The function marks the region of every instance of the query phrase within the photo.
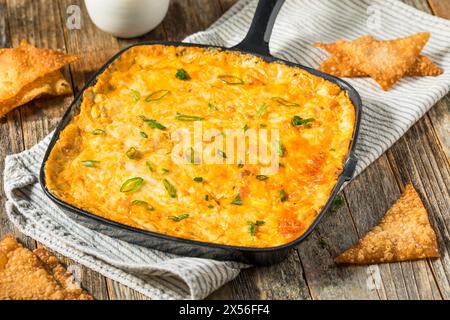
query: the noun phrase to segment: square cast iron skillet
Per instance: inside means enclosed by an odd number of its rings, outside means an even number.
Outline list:
[[[356,90],[343,80],[310,68],[276,58],[270,55],[268,43],[275,20],[284,0],[260,0],[257,7],[251,26],[244,40],[236,46],[231,48],[185,43],[163,42],[145,42],[133,45],[120,51],[98,70],[91,79],[78,94],[59,124],[45,154],[40,172],[40,183],[46,195],[64,210],[70,218],[87,227],[112,237],[142,246],[180,255],[223,260],[230,260],[259,265],[267,265],[277,263],[286,258],[291,250],[305,239],[317,225],[329,207],[344,182],[350,180],[355,170],[357,161],[354,151],[359,130],[362,108],[361,99]],[[89,87],[95,84],[97,77],[114,61],[133,46],[148,45],[156,44],[176,46],[212,47],[255,55],[269,62],[277,61],[293,67],[303,69],[314,75],[325,79],[334,83],[347,92],[355,108],[356,115],[354,133],[344,167],[332,192],[326,204],[306,232],[292,242],[277,247],[259,248],[233,246],[203,242],[175,237],[139,229],[106,219],[66,203],[52,194],[46,185],[44,168],[49,155],[59,137],[60,133],[78,112],[84,91]]]

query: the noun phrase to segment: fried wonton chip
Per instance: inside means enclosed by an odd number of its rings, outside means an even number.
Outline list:
[[[23,91],[27,86],[34,90],[50,80],[44,77],[55,72],[65,65],[78,59],[73,55],[69,55],[53,50],[36,48],[24,41],[17,48],[0,50],[0,110],[12,110],[12,106],[11,101],[17,103],[22,100],[26,102],[33,96],[25,91]],[[36,91],[41,95],[40,91],[54,92],[58,90],[41,89]],[[50,86],[54,88],[58,85],[53,83]],[[51,79],[55,79],[55,75],[52,75]],[[31,84],[40,79],[36,84]],[[15,96],[21,96],[16,99]],[[20,98],[25,96],[29,98]],[[66,93],[67,89],[62,92]]]
[[[412,185],[407,185],[404,192],[400,198],[388,211],[377,226],[370,231],[355,245],[341,254],[336,259],[336,263],[347,264],[369,264],[413,260],[427,258],[439,257],[436,235],[429,222],[427,213],[416,191]]]
[[[315,45],[327,51],[331,54],[331,57],[324,61],[323,61],[318,70],[340,77],[365,77],[369,76],[355,67],[347,56],[343,56],[339,54],[335,43],[324,43],[316,42]],[[409,70],[406,72],[405,76],[437,76],[442,74],[443,70],[433,63],[430,58],[420,55]]]
[[[384,90],[388,90],[411,69],[431,35],[426,32],[421,32],[401,39],[380,41],[370,36],[365,36],[352,41],[339,40],[335,44],[336,52],[340,59],[346,56],[345,62],[349,62],[356,69],[374,79]]]
[[[33,252],[43,263],[47,272],[53,276],[54,278],[65,291],[65,298],[72,300],[90,300],[93,298],[84,292],[77,283],[75,279],[71,273],[67,271],[54,255],[53,255],[46,249],[41,247],[34,250]]]
[[[29,299],[36,300],[43,299],[48,300],[83,299],[90,299],[91,297],[87,295],[71,286],[69,287],[65,280],[62,271],[51,258],[40,249],[37,253],[44,258],[41,260],[37,255],[22,246],[11,236],[6,236],[0,243],[0,299],[11,299],[18,300]],[[44,263],[49,262],[48,266]]]
[[[20,90],[18,94],[4,101],[0,106],[0,117],[4,116],[7,113],[18,106],[22,105],[39,97],[44,96],[56,96],[70,94],[72,91],[70,84],[65,79],[61,72],[58,70],[37,79],[26,85]]]

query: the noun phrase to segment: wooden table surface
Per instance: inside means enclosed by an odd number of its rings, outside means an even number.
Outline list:
[[[450,151],[450,94],[438,103],[420,120],[390,149],[343,190],[344,205],[326,216],[307,241],[303,242],[287,260],[275,266],[252,268],[244,271],[234,280],[212,294],[210,298],[231,299],[450,299],[450,203],[449,199],[450,173],[449,155]],[[84,58],[64,69],[65,76],[72,81],[74,92],[78,92],[94,71],[119,49],[134,42],[145,40],[180,40],[192,33],[206,28],[218,19],[236,0],[172,0],[168,14],[162,24],[150,33],[139,39],[127,40],[117,39],[97,29],[91,22],[82,0],[0,0],[0,47],[16,47],[22,38],[39,47],[48,47],[80,55]],[[399,263],[384,264],[370,267],[362,266],[337,267],[333,262],[334,257],[352,244],[374,225],[400,195],[405,186],[409,181],[413,183],[420,194],[437,234],[441,258]],[[0,120],[0,172],[3,172],[4,156],[30,148],[48,134],[56,125],[73,98],[72,96],[37,100],[15,110]],[[145,299],[146,297],[81,265],[81,285],[97,299]],[[450,0],[406,0],[405,2],[423,11],[450,19]],[[0,236],[11,232],[28,247],[35,248],[39,243],[19,233],[8,220],[4,211],[5,196],[1,189],[0,206]],[[68,30],[66,26],[67,7],[74,4],[81,7],[81,30]],[[76,263],[62,256],[57,255],[65,264],[72,265]]]

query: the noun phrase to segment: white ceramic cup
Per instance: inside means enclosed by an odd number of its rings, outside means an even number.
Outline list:
[[[94,24],[100,29],[117,37],[126,38],[138,37],[148,32],[156,27],[164,18],[168,10],[170,0],[85,0],[85,4],[89,15]]]

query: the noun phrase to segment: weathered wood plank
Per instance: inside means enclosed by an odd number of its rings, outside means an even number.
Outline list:
[[[223,13],[218,1],[202,0],[172,0],[170,4],[170,13],[163,22],[164,28],[166,31],[168,40],[179,41],[191,34],[205,29],[218,19]]]
[[[119,50],[121,46],[116,38],[98,29],[91,21],[88,15],[83,1],[61,0],[59,6],[61,21],[65,21],[67,14],[67,7],[71,5],[76,5],[80,7],[81,19],[81,29],[77,29],[69,30],[64,24],[63,28],[64,36],[68,52],[80,55],[81,59],[72,65],[71,74],[73,81],[74,91],[78,92],[98,69],[112,56]],[[114,281],[104,277],[98,273],[81,266],[81,280],[83,285],[98,299],[142,299],[146,297]]]
[[[235,0],[219,0],[219,2],[223,11],[224,12],[225,12],[233,6],[237,1]]]
[[[448,0],[428,0],[429,4],[434,14],[441,17],[446,19],[450,19],[450,1]]]
[[[39,47],[46,47],[66,51],[64,39],[62,31],[58,3],[53,1],[43,0],[30,2],[17,0],[12,0],[8,2],[8,9],[10,31],[12,36],[11,41],[14,46],[18,45],[22,39],[26,39],[30,43]],[[43,138],[55,127],[64,111],[72,100],[72,96],[60,97],[38,99],[19,108],[18,111],[21,115],[21,124],[17,127],[22,129],[23,133],[24,149],[29,148],[38,142]],[[89,291],[94,297],[99,299],[107,297],[105,287],[98,284],[102,281],[94,272],[86,269],[78,265],[69,259],[63,257],[62,255],[56,254],[57,257],[67,265],[73,265],[84,271],[80,274],[81,280],[81,285]],[[63,71],[67,79],[70,79],[69,69],[67,66]],[[35,246],[34,241],[30,240],[32,249]],[[35,19],[44,15],[47,19]],[[15,141],[12,137],[10,140]],[[104,293],[100,293],[103,289]]]
[[[378,222],[385,213],[400,196],[400,191],[396,180],[387,157],[384,155],[367,169],[348,186],[345,190],[351,212],[360,237],[374,226],[378,224]],[[420,261],[416,262],[412,262],[381,264],[377,266],[383,283],[383,287],[381,291],[383,299],[417,299],[421,298],[432,299],[436,298],[440,300],[440,295],[430,269],[425,261]]]
[[[435,105],[426,116],[430,118],[433,129],[443,149],[448,157],[450,157],[450,104],[448,96]],[[450,18],[450,0],[429,0],[428,2],[425,0],[404,0],[402,1],[418,9],[431,14],[445,18]]]
[[[308,288],[303,276],[303,272],[298,255],[294,252],[284,261],[276,265],[264,267],[256,267],[244,270],[240,274],[237,278],[215,292],[208,299],[236,299],[240,300],[255,299],[288,299],[292,300],[297,299],[303,299],[301,300],[311,299]]]
[[[0,169],[3,173],[5,156],[9,154],[20,152],[24,149],[20,111],[16,109],[7,114],[6,116],[0,119]],[[21,234],[10,222],[6,217],[5,208],[5,197],[0,195],[0,239],[6,234],[12,234],[19,239],[25,245],[30,248],[35,248],[35,243],[32,239]],[[10,30],[8,24],[8,10],[6,0],[0,0],[0,47],[2,48],[11,46]],[[0,185],[0,191],[3,196],[4,193],[3,188],[3,184]]]
[[[304,270],[307,283],[313,299],[379,299],[379,295],[375,286],[370,286],[373,281],[372,277],[366,267],[360,267],[350,266],[342,267],[335,264],[334,259],[337,255],[352,244],[356,242],[358,238],[349,210],[345,202],[341,206],[327,212],[324,218],[310,236],[297,248]],[[338,197],[345,201],[342,194]]]
[[[18,46],[21,40],[25,39],[30,43],[38,47],[50,48],[65,51],[65,45],[60,21],[60,17],[57,3],[53,1],[40,0],[38,1],[8,0],[9,16],[9,23],[11,35],[11,41],[14,46]],[[25,148],[29,148],[41,140],[55,127],[64,111],[72,100],[71,96],[63,97],[49,97],[38,99],[19,108],[22,116],[22,123]],[[63,70],[66,77],[70,80],[70,76],[67,67]],[[35,19],[44,15],[47,19]]]
[[[420,194],[429,215],[430,220],[437,234],[441,257],[440,259],[434,259],[429,261],[433,274],[442,295],[445,299],[450,299],[450,227],[450,197],[449,193],[450,179],[450,169],[445,155],[430,129],[431,125],[429,119],[425,117],[416,124],[403,138],[388,151],[387,155],[393,166],[394,173],[397,179],[403,187],[408,181],[412,181]]]

